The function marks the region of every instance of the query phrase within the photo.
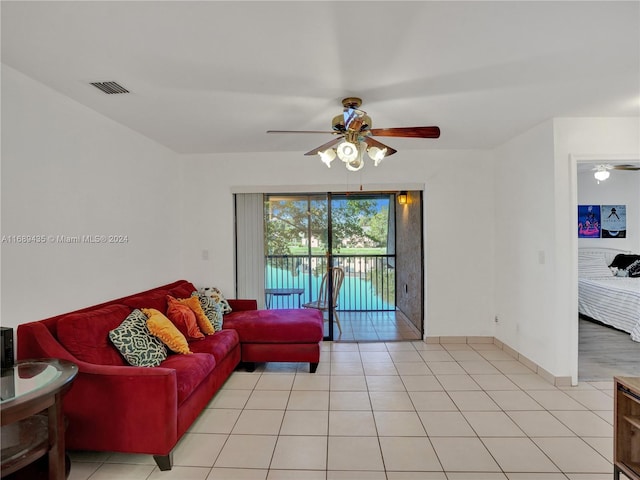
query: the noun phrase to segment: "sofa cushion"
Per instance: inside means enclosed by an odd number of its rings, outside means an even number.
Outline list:
[[[140,309],[134,309],[134,311],[116,328],[109,332],[109,338],[130,365],[144,367],[154,367],[159,365],[167,356],[167,352],[163,343],[152,335],[147,327],[147,316]]]
[[[69,314],[59,319],[57,326],[58,339],[65,348],[79,360],[94,364],[107,365],[127,365],[119,352],[109,339],[108,332],[119,326],[131,312],[130,308],[124,305],[113,304],[93,310]]]
[[[187,340],[204,338],[204,334],[199,329],[195,314],[189,307],[180,303],[172,296],[168,295],[167,298],[168,305],[167,310],[167,316],[186,338]]]
[[[165,361],[160,364],[161,367],[173,369],[176,371],[177,389],[177,397],[178,405],[181,405],[215,368],[216,361],[213,355],[205,353],[195,353],[191,355],[169,355]],[[163,419],[168,421],[176,419]]]
[[[146,326],[153,336],[157,337],[164,344],[173,351],[177,353],[186,354],[192,353],[189,349],[188,343],[185,337],[171,321],[163,314],[159,311],[154,309],[149,309],[143,308],[142,311],[148,318],[146,322]]]
[[[221,363],[224,358],[239,344],[239,338],[237,332],[234,330],[223,330],[206,337],[202,340],[197,340],[189,343],[189,347],[193,352],[208,353],[213,354],[216,360],[216,363]]]
[[[122,302],[133,309],[138,308],[138,309],[149,308],[155,309],[163,313],[167,311],[167,301],[166,297],[169,292],[164,290],[153,291],[153,292],[136,295],[123,299]]]
[[[223,328],[236,330],[242,343],[313,343],[320,342],[323,337],[323,319],[321,311],[310,309],[275,309],[273,310],[259,310],[235,311],[225,316]]]

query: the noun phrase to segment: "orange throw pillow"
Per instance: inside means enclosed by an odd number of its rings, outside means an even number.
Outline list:
[[[195,314],[188,306],[181,304],[178,300],[167,294],[167,304],[168,302],[167,316],[169,319],[187,339],[201,339],[205,337],[199,329]]]
[[[189,307],[195,314],[197,323],[200,329],[203,333],[207,335],[211,335],[215,333],[214,327],[213,326],[208,318],[205,314],[202,308],[198,296],[176,300],[180,303]]]
[[[152,335],[157,336],[168,348],[177,353],[188,354],[192,353],[189,348],[186,338],[168,318],[158,310],[142,308],[142,312],[148,317],[147,322],[147,327]]]

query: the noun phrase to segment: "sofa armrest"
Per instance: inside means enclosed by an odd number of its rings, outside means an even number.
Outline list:
[[[177,380],[175,370],[161,367],[146,367],[101,365],[84,362],[75,357],[62,346],[42,322],[18,325],[18,358],[62,358],[78,365],[78,373],[63,401],[63,410],[69,421],[66,438],[68,448],[81,450],[122,451],[166,455],[177,442]]]
[[[78,365],[79,372],[69,392],[63,400],[64,413],[69,420],[69,424],[66,437],[68,449],[135,452],[166,456],[178,440],[177,378],[175,370],[159,367],[111,366],[87,364],[81,361]]]
[[[17,360],[40,358],[57,358],[67,360],[72,362],[78,364],[79,360],[67,350],[53,335],[43,322],[33,322],[19,325],[17,329]]]
[[[257,300],[253,299],[227,299],[232,311],[238,311],[257,310]]]

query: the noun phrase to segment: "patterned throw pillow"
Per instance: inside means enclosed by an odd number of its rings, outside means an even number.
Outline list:
[[[109,338],[114,345],[120,352],[128,363],[134,366],[151,367],[158,366],[161,362],[167,358],[167,352],[163,343],[151,334],[146,325],[147,318],[141,310],[135,308],[118,327],[109,332]]]
[[[629,265],[627,269],[628,275],[630,277],[639,277],[640,275],[640,260],[635,260],[634,262]]]
[[[214,287],[207,287],[201,290],[201,295],[207,296],[213,299],[217,303],[221,304],[223,314],[230,313],[232,310],[228,302],[222,293],[218,288]]]
[[[204,312],[207,317],[211,323],[215,331],[219,331],[222,330],[223,324],[223,314],[222,307],[220,303],[214,301],[213,298],[203,295],[196,291],[193,291],[191,297],[197,297]]]

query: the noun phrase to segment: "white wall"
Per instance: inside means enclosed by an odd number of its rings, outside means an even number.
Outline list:
[[[550,120],[513,139],[496,150],[496,207],[495,211],[496,239],[496,276],[495,280],[496,296],[496,310],[499,320],[496,326],[496,337],[552,373],[562,371],[556,354],[557,350],[555,331],[556,319],[553,302],[557,286],[554,276],[554,265],[557,260],[554,243],[555,214],[553,124]]]
[[[6,237],[2,245],[2,325],[11,326],[69,311],[146,289],[181,278],[182,271],[180,261],[181,169],[177,155],[140,135],[80,105],[4,65],[2,71],[2,236],[41,235],[47,237],[61,235],[125,235],[126,243],[87,244],[63,244],[49,237],[44,244],[17,244]]]
[[[296,191],[322,192],[334,185],[334,191],[367,189],[370,185],[420,183],[425,184],[426,306],[426,333],[431,336],[450,335],[493,335],[493,201],[492,158],[489,153],[476,151],[412,151],[404,150],[375,168],[369,163],[361,172],[349,174],[340,164],[327,169],[317,158],[304,157],[300,152],[184,156],[185,200],[184,219],[185,243],[183,263],[190,279],[198,285],[219,286],[227,296],[234,293],[233,189],[242,186],[267,191],[283,185],[296,186]],[[209,251],[209,260],[203,260],[202,251]]]

